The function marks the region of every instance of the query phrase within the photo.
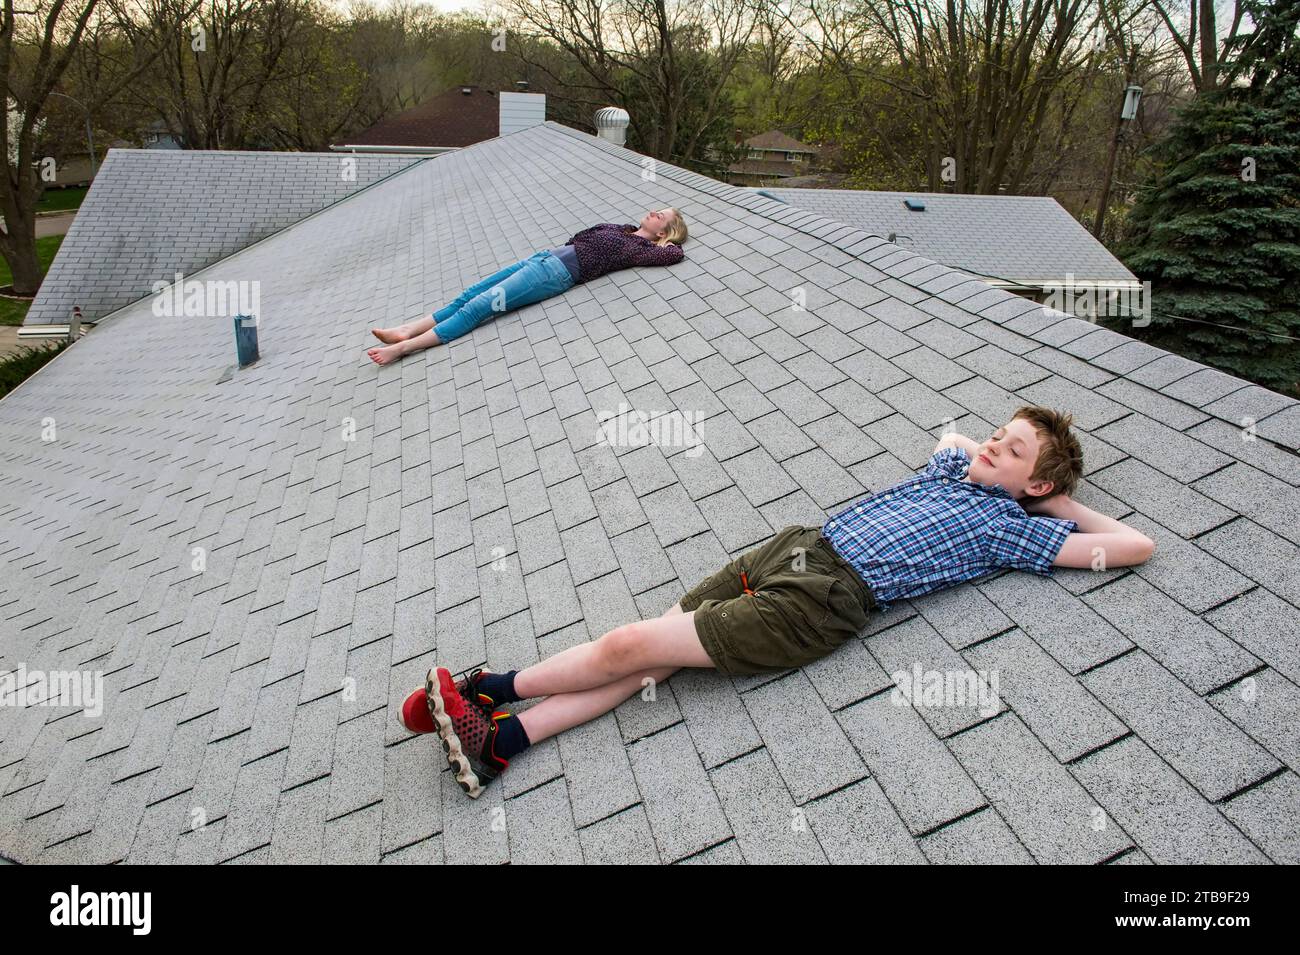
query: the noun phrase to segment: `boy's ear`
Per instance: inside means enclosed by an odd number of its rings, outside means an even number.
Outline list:
[[[1026,486],[1026,490],[1025,497],[1041,499],[1049,495],[1054,488],[1054,483],[1049,480],[1038,480],[1032,482]]]

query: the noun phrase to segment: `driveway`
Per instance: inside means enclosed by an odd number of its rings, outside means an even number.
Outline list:
[[[38,216],[35,227],[37,238],[56,235],[63,235],[67,233],[76,215],[76,210],[50,215]]]

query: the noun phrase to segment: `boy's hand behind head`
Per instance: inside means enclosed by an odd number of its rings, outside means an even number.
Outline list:
[[[1044,497],[1025,496],[1017,501],[1027,513],[1055,517],[1062,516],[1072,502],[1068,495],[1061,493]]]

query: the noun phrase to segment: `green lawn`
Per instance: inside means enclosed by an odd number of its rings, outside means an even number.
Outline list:
[[[70,187],[68,188],[47,188],[38,202],[37,212],[73,210],[79,208],[88,190],[88,187]]]
[[[22,325],[30,303],[0,297],[0,325]],[[64,236],[48,236],[36,240],[37,254],[43,271],[47,271],[63,240]],[[0,287],[12,285],[12,274],[6,261],[0,256]]]

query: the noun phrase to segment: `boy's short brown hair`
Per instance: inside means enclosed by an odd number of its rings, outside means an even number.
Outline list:
[[[1052,481],[1053,487],[1043,498],[1047,498],[1060,494],[1073,495],[1083,472],[1083,454],[1079,441],[1071,430],[1072,415],[1041,406],[1032,405],[1019,407],[1013,415],[1012,420],[1024,418],[1034,425],[1041,444],[1037,460],[1030,479]]]

